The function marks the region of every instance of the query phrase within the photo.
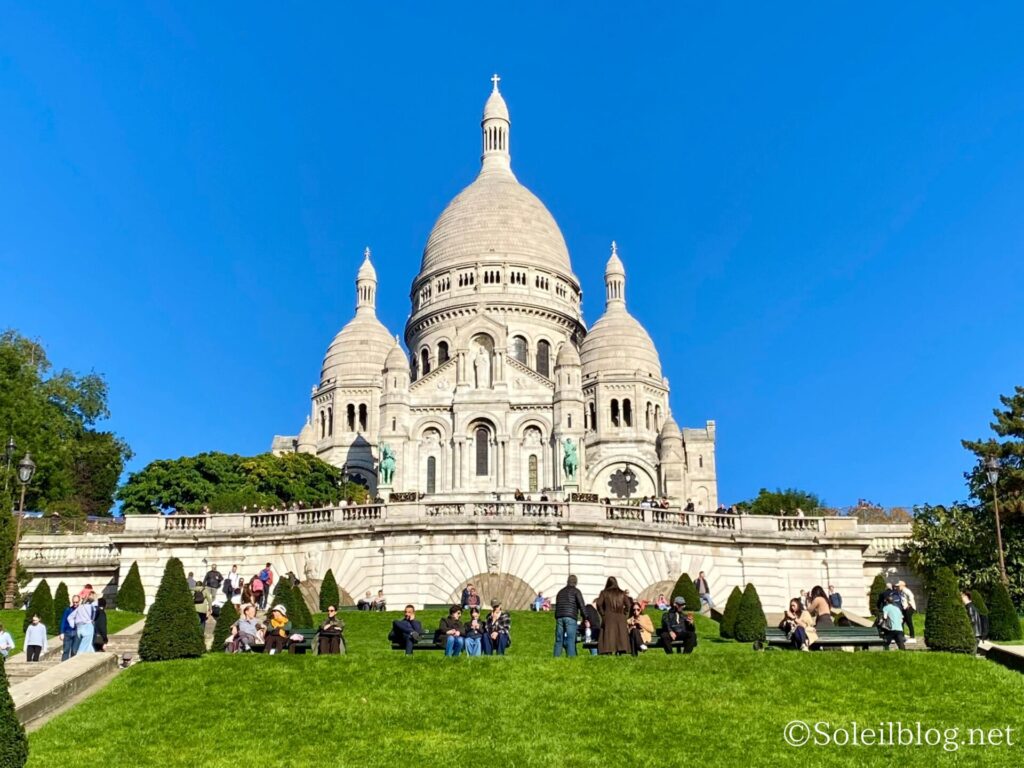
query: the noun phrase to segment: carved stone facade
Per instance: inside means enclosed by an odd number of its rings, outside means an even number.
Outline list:
[[[626,308],[624,267],[614,243],[605,273],[606,311],[588,332],[582,313],[582,293],[559,227],[542,202],[517,180],[511,169],[509,112],[495,80],[481,123],[483,152],[480,174],[443,211],[430,234],[410,293],[412,308],[403,336],[408,353],[375,316],[378,277],[367,253],[356,278],[356,316],[337,334],[324,359],[319,384],[313,388],[310,419],[297,437],[276,436],[272,450],[313,452],[377,492],[383,443],[394,449],[396,465],[388,491],[416,491],[432,496],[501,495],[518,489],[536,499],[546,491],[552,499],[576,490],[613,498],[665,495],[681,506],[691,498],[699,511],[717,507],[714,421],[698,429],[680,430],[671,414],[669,390],[653,340]],[[578,450],[576,479],[565,477],[564,448],[567,437]]]

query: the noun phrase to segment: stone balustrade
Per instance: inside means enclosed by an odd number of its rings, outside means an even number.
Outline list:
[[[45,565],[90,566],[116,566],[119,562],[119,550],[106,536],[82,536],[86,541],[78,541],[67,535],[35,535],[24,537],[19,552],[19,561],[30,571]],[[89,542],[88,538],[97,538],[96,542]]]

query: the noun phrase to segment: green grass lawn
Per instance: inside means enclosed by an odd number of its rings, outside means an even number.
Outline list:
[[[608,766],[617,764],[707,766],[817,766],[1020,765],[1022,747],[965,747],[953,754],[938,746],[874,747],[786,746],[782,728],[792,720],[875,727],[882,721],[921,722],[925,728],[1015,728],[1010,738],[1024,740],[1024,676],[979,658],[926,652],[755,652],[748,646],[718,639],[716,623],[699,618],[700,645],[691,657],[651,651],[639,657],[552,658],[553,615],[517,613],[513,616],[513,644],[506,658],[445,659],[440,652],[421,652],[410,658],[390,650],[385,637],[394,614],[345,613],[349,655],[334,657],[212,654],[197,660],[136,665],[118,676],[109,686],[30,736],[30,766],[45,768],[66,762],[72,744],[76,764],[116,766],[369,766],[479,764],[490,766]],[[425,627],[433,630],[441,612],[420,612]]]
[[[11,634],[16,645],[15,653],[24,651],[24,634],[22,628],[26,611],[18,610],[0,610],[0,622]],[[141,614],[122,611],[110,610],[106,612],[108,617],[108,636],[127,627],[143,618]],[[55,642],[55,638],[57,627],[47,627],[51,644]]]

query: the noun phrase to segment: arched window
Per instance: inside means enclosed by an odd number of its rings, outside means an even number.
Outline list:
[[[438,344],[437,361],[439,366],[445,364],[449,359],[449,346],[447,342],[443,341]]]
[[[540,340],[537,345],[536,371],[546,377],[550,376],[549,370],[550,364],[550,343],[545,340]]]
[[[321,439],[325,437],[326,421],[325,413],[322,409],[319,413],[319,435]]]
[[[480,427],[475,430],[476,454],[476,476],[488,476],[489,472],[489,432],[485,427]]]
[[[427,464],[426,493],[431,494],[436,493],[436,459],[433,455],[427,458]]]
[[[392,418],[391,427],[391,431],[396,431],[397,426],[397,422],[395,418]]]
[[[623,418],[624,426],[628,427],[632,427],[632,416],[631,399],[623,399]]]
[[[366,404],[360,404],[358,409],[359,417],[359,427],[360,431],[367,431],[367,416],[368,412]]]
[[[703,468],[703,457],[704,456],[700,455],[698,456],[699,468]]]
[[[645,419],[645,425],[646,429],[651,430],[652,414],[653,407],[651,402],[648,402],[646,406]]]
[[[568,414],[567,417],[567,428],[571,429],[572,427],[572,414]]]
[[[420,373],[421,377],[427,375],[430,371],[429,351],[427,348],[423,348],[420,354],[421,360]]]
[[[620,425],[619,403],[617,399],[612,399],[611,401],[610,408],[611,422],[614,427],[619,427]]]
[[[538,489],[538,460],[536,455],[530,455],[528,465],[528,488],[531,493],[536,493]]]
[[[328,407],[327,414],[327,423],[328,435],[333,435],[333,407]]]
[[[349,432],[355,432],[355,406],[351,403],[347,405],[346,413],[347,417],[347,426]]]
[[[589,404],[589,423],[590,429],[596,431],[597,427],[597,418],[596,405],[592,400]]]
[[[512,341],[512,357],[521,363],[526,364],[527,362],[527,343],[525,338],[521,336],[515,336]]]

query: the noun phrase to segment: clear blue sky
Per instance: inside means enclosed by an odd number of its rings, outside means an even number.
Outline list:
[[[211,450],[253,453],[267,450],[274,433],[294,434],[303,422],[325,348],[353,311],[353,278],[365,245],[372,246],[381,279],[378,314],[397,333],[409,312],[408,291],[433,220],[478,169],[480,112],[496,70],[512,114],[513,169],[559,220],[584,287],[586,319],[593,324],[603,309],[602,272],[614,238],[628,270],[627,301],[659,347],[680,425],[718,421],[720,494],[726,503],[752,496],[762,485],[807,487],[837,506],[865,497],[890,505],[963,498],[962,473],[971,461],[958,440],[985,434],[997,396],[1024,382],[1024,141],[1024,8],[1018,3],[779,7],[666,3],[628,12],[622,4],[391,5],[387,12],[296,4],[2,3],[0,10],[0,321],[44,342],[58,365],[107,376],[113,417],[109,424],[136,450],[135,469],[154,459]]]

